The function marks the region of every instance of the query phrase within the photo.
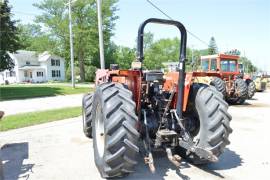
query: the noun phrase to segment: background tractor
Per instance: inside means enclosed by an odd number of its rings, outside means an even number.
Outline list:
[[[208,85],[199,83],[194,83],[194,79],[201,76],[205,76],[209,73],[199,72],[185,73],[186,47],[186,41],[187,37],[185,28],[180,22],[169,20],[151,18],[143,22],[139,28],[138,32],[137,49],[137,58],[132,64],[132,68],[127,70],[118,69],[118,65],[111,65],[111,69],[99,69],[96,73],[96,88],[93,94],[88,94],[83,97],[83,113],[84,131],[87,137],[93,137],[93,143],[95,163],[100,173],[103,178],[118,177],[131,173],[138,160],[137,156],[140,151],[143,154],[145,162],[148,164],[151,171],[155,171],[154,157],[152,152],[157,150],[166,152],[169,160],[176,166],[180,166],[181,157],[184,157],[191,162],[199,164],[217,161],[219,156],[224,150],[225,146],[229,144],[228,136],[233,131],[230,127],[231,116],[228,112],[228,105],[223,99],[222,94],[212,87]],[[144,28],[149,23],[154,23],[171,25],[176,26],[179,30],[181,35],[179,65],[179,72],[171,72],[165,75],[160,70],[152,71],[142,70],[142,65],[144,57],[143,46]]]
[[[266,76],[264,75],[257,75],[253,77],[253,81],[255,82],[255,88],[257,92],[264,92],[262,91],[266,90],[266,88],[268,81]]]
[[[251,79],[244,80],[242,74],[239,70],[238,59],[239,61],[239,56],[223,54],[217,54],[215,55],[201,56],[201,63],[202,71],[210,73],[217,73],[206,77],[197,78],[197,82],[202,82],[207,83],[214,86],[217,90],[223,94],[227,102],[234,104],[243,104],[246,99],[253,96],[255,92],[254,88],[254,84]]]

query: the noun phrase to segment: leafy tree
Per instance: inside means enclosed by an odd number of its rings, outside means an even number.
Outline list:
[[[208,53],[210,55],[217,54],[218,52],[218,48],[214,37],[211,37],[210,42],[209,40]]]
[[[53,51],[53,50],[55,47],[55,43],[49,36],[49,35],[43,32],[41,26],[37,24],[29,24],[23,25],[25,24],[19,24],[18,28],[20,33],[19,34],[19,38],[23,48],[26,50],[41,52],[48,51]]]
[[[168,39],[161,39],[153,43],[149,48],[145,50],[145,57],[144,64],[147,69],[159,69],[163,67],[162,63],[164,62],[168,62],[169,61],[174,62],[179,60],[179,39],[177,38],[172,39],[166,38]]]
[[[114,42],[110,42],[108,46],[107,44],[105,49],[104,50],[104,51],[105,67],[109,68],[110,66],[110,64],[114,64],[118,62],[116,62],[117,58],[117,55],[118,47]],[[99,52],[98,54],[98,58],[97,56],[98,62],[97,68],[98,66],[99,68]]]
[[[192,62],[192,50],[191,48],[187,48],[187,58],[186,67],[186,71],[193,71],[198,69],[200,65],[201,62],[200,61],[201,54],[200,50],[193,49],[193,58],[194,62]]]
[[[72,13],[73,27],[74,45],[75,65],[79,67],[80,78],[83,82],[85,79],[85,65],[93,65],[99,67],[98,35],[98,29],[96,5],[96,0],[78,0],[72,4]],[[55,43],[55,48],[54,49],[55,53],[62,56],[66,59],[70,59],[69,46],[69,42],[68,15],[67,8],[64,1],[60,0],[44,0],[39,3],[34,5],[43,11],[42,15],[36,17],[36,23],[42,23],[48,31],[50,36]],[[105,53],[110,53],[113,51],[107,51],[108,48],[110,48],[110,39],[113,34],[113,30],[115,25],[114,22],[118,17],[114,14],[117,10],[116,4],[117,0],[111,0],[107,1],[103,1],[102,7],[103,19],[104,46],[106,50]],[[67,61],[66,65],[69,66],[69,61]]]
[[[258,70],[256,66],[250,61],[252,60],[250,60],[246,57],[240,57],[240,58],[239,62],[243,64],[245,74],[246,73],[256,72]]]
[[[135,56],[135,51],[134,47],[133,49],[128,47],[120,46],[117,48],[116,57],[116,63],[118,64],[120,68],[125,69],[129,69],[131,67],[132,61],[134,61],[136,57]]]
[[[89,65],[91,66],[86,66],[86,79],[84,79],[88,82],[92,82],[95,81],[95,73],[97,68],[95,66]]]
[[[8,54],[8,52],[14,53],[17,50],[21,47],[18,36],[18,30],[16,26],[15,26],[17,21],[11,20],[11,8],[8,4],[8,0],[4,0],[3,3],[1,0],[0,5],[0,28],[1,26],[0,33],[0,62],[1,60],[0,67],[0,71],[2,71],[6,69],[11,69],[14,67],[14,63]]]
[[[208,49],[202,49],[200,50],[199,51],[202,57],[203,56],[210,55],[208,53]]]
[[[161,39],[155,42],[151,41],[150,45],[147,46],[145,50],[145,57],[144,64],[147,69],[159,69],[163,67],[162,63],[165,62],[178,62],[179,60],[180,39],[175,37],[176,38],[173,38]],[[200,51],[196,50],[193,50],[194,65],[193,63],[192,65],[192,50],[189,48],[187,48],[187,63],[186,61],[187,70],[190,71],[192,70],[192,66],[193,66],[195,70],[200,64]]]
[[[144,40],[143,38],[144,42],[144,48],[143,46],[144,50],[145,50],[149,49],[153,43],[154,41],[154,34],[150,32],[146,32],[148,33],[144,33]]]

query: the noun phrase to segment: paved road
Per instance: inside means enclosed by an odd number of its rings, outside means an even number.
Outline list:
[[[81,117],[39,125],[1,133],[0,138],[0,143],[5,144],[2,148],[1,155],[4,161],[4,172],[7,180],[19,179],[48,180],[46,179],[68,180],[81,179],[79,180],[101,179],[94,163],[92,141],[84,137],[82,130]],[[221,157],[219,162],[214,164],[197,167],[187,163],[183,162],[180,168],[177,168],[167,161],[165,154],[155,154],[156,170],[156,174],[151,174],[146,166],[144,165],[141,157],[135,173],[125,178],[126,180],[135,179],[159,180],[160,179],[234,179],[252,179],[269,180],[270,160],[269,150],[270,144],[269,138],[270,134],[269,128],[270,124],[269,118],[270,112],[270,92],[266,93],[257,93],[254,100],[249,100],[245,106],[231,106],[230,111],[233,117],[231,124],[234,130],[230,138],[231,143]]]
[[[82,98],[83,94],[74,94],[72,95],[65,95],[49,97],[34,98],[21,100],[16,100],[2,101],[0,105],[0,110],[4,111],[6,115],[10,115],[20,113],[45,110],[51,109],[62,108],[67,107],[80,106],[82,102]]]

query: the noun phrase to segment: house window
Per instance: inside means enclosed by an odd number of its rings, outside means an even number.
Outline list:
[[[60,66],[60,60],[55,60],[56,62],[56,66]]]
[[[26,65],[30,65],[30,61],[26,61]]]
[[[51,59],[51,66],[55,66],[55,60],[53,59]]]
[[[60,66],[60,60],[58,59],[51,59],[51,66]]]
[[[61,77],[60,70],[58,70],[57,73],[57,77]]]
[[[52,70],[52,77],[55,77],[55,70]]]
[[[43,72],[37,72],[37,77],[43,77]]]
[[[61,77],[61,75],[60,70],[52,70],[52,77]]]
[[[15,77],[16,76],[16,72],[14,71],[8,71],[10,72],[6,72],[6,77]]]
[[[24,71],[24,77],[25,77],[29,76],[27,75],[27,71]]]

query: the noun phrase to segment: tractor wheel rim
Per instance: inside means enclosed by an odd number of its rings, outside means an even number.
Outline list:
[[[83,111],[82,115],[83,117],[82,116],[83,120],[83,126],[85,126],[86,113],[83,105],[82,110],[83,108],[82,113]]]
[[[95,133],[97,148],[98,153],[99,157],[103,157],[104,151],[105,139],[104,128],[105,130],[104,125],[104,121],[101,114],[102,114],[100,105],[98,105],[96,110],[95,127],[96,128]]]

